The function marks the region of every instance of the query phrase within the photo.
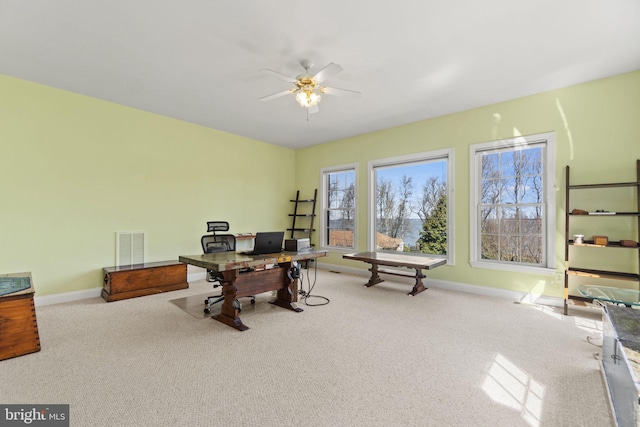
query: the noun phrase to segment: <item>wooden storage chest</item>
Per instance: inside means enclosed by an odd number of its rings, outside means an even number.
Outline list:
[[[103,268],[104,278],[102,297],[108,302],[188,288],[187,275],[187,265],[177,261],[156,262]]]
[[[21,273],[0,276],[8,283],[3,283],[3,294],[0,298],[0,360],[3,360],[40,351],[40,343],[37,324],[30,273]],[[23,279],[26,286],[19,291],[10,290],[9,278]]]

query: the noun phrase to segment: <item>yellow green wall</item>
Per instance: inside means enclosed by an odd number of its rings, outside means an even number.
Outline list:
[[[289,226],[290,200],[298,188],[304,196],[320,186],[320,168],[350,163],[359,163],[359,250],[366,249],[367,161],[451,147],[455,148],[455,265],[438,268],[428,276],[442,280],[525,292],[534,291],[560,297],[563,283],[559,275],[543,276],[471,268],[469,264],[469,144],[550,131],[556,131],[557,189],[557,228],[556,257],[558,273],[563,269],[564,209],[564,167],[570,164],[575,182],[624,181],[635,179],[635,161],[640,155],[640,71],[614,77],[294,151],[288,149],[1,75],[0,81],[0,274],[31,271],[38,296],[96,288],[102,285],[101,267],[115,265],[115,232],[145,230],[148,234],[148,261],[177,259],[178,255],[200,253],[199,238],[205,232],[206,220],[230,220],[233,232],[242,232],[284,229]],[[330,254],[322,263],[365,268],[336,254]],[[266,172],[281,169],[278,177]]]
[[[146,231],[148,236],[148,261],[177,260],[179,255],[201,253],[200,236],[206,233],[206,220],[229,220],[232,232],[249,232],[285,229],[289,223],[290,200],[295,194],[293,163],[296,155],[292,150],[148,113],[107,102],[0,75],[0,274],[31,271],[38,296],[102,287],[102,267],[115,266],[115,232],[120,231]]]
[[[320,187],[320,168],[352,163],[359,164],[358,217],[358,250],[367,250],[367,161],[452,147],[455,151],[455,265],[439,268],[430,273],[429,277],[447,281],[486,286],[523,292],[542,292],[547,295],[562,296],[563,279],[560,275],[564,266],[564,207],[565,165],[572,167],[572,182],[580,183],[630,181],[635,180],[635,160],[640,158],[640,71],[591,82],[381,131],[296,150],[296,181],[300,190],[308,192]],[[556,183],[557,223],[556,262],[558,273],[552,276],[516,273],[474,268],[469,265],[469,199],[469,148],[472,144],[523,135],[537,134],[550,131],[556,132]],[[364,264],[341,260],[341,253],[334,253],[322,262],[345,266],[365,268]],[[628,262],[637,264],[637,253]]]

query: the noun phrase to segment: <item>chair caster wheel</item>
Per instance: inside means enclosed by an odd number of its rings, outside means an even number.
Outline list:
[[[210,309],[209,308],[205,308],[204,311],[204,313],[208,314],[210,313]]]

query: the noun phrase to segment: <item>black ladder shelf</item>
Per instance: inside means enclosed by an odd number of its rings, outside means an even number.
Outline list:
[[[296,198],[290,202],[294,203],[294,213],[289,215],[292,219],[292,227],[286,230],[291,232],[290,238],[311,238],[311,233],[316,230],[313,228],[314,224],[317,195],[317,190],[315,188],[313,198],[309,199],[300,199],[300,191],[296,191]],[[305,218],[302,227],[298,220]],[[311,207],[301,207],[301,205],[306,205]]]

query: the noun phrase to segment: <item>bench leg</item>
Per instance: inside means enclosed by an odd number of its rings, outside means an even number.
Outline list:
[[[366,287],[370,287],[376,284],[383,282],[384,280],[379,276],[378,271],[378,265],[373,263],[372,262],[370,270],[369,268],[369,270],[371,273],[371,277],[367,283],[365,285]]]
[[[422,292],[427,289],[429,289],[424,286],[422,279],[425,277],[420,269],[416,269],[416,274],[415,276],[416,282],[411,292],[407,294],[410,295],[414,296]]]

